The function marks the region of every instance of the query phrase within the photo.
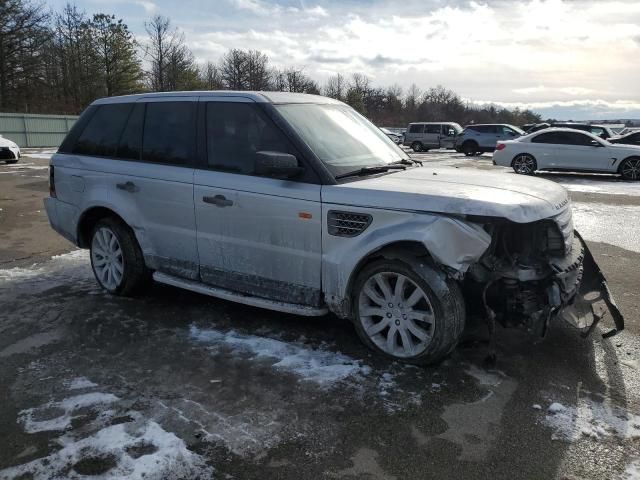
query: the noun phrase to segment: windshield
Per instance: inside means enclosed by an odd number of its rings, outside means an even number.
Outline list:
[[[278,111],[326,166],[334,176],[365,167],[382,166],[410,158],[398,147],[380,130],[353,109],[344,105],[304,104],[283,104],[274,106]]]
[[[516,131],[517,133],[521,135],[525,135],[525,131],[518,127],[513,125],[509,125],[509,127]]]

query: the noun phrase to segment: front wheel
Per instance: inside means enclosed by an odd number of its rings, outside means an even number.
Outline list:
[[[411,145],[412,150],[415,152],[421,152],[423,147],[422,148],[422,144],[419,142],[413,142]]]
[[[394,359],[415,364],[429,364],[439,362],[454,349],[463,331],[465,318],[464,304],[458,285],[423,263],[418,269],[400,260],[380,260],[366,267],[359,275],[354,286],[355,327],[362,341],[372,349]]]
[[[18,162],[18,159],[9,159],[11,160],[6,160],[6,164],[14,164]]]
[[[462,147],[462,151],[466,156],[470,157],[475,155],[478,149],[478,145],[473,142],[465,142]]]
[[[624,179],[633,181],[640,180],[640,158],[630,158],[623,161],[620,168],[620,173]]]
[[[132,231],[120,221],[114,218],[108,217],[97,222],[92,232],[90,248],[91,265],[96,279],[102,288],[113,294],[125,296],[131,295],[140,290],[150,279],[150,271],[146,268],[141,250]]]
[[[534,157],[528,154],[520,154],[514,158],[512,163],[512,167],[515,172],[519,174],[526,175],[533,175],[537,168],[537,163]]]

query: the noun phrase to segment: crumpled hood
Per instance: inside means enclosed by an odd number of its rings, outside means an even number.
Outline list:
[[[550,217],[558,214],[567,207],[569,200],[568,192],[561,186],[551,181],[501,172],[490,172],[450,167],[433,168],[424,166],[375,177],[333,186],[324,186],[322,192],[322,201],[328,203],[387,209],[432,212],[463,215],[475,215],[505,218],[518,223],[526,223]]]
[[[0,147],[9,147],[14,148],[18,146],[12,141],[0,136]]]

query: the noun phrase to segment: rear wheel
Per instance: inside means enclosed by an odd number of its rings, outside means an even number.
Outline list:
[[[421,152],[423,149],[423,147],[421,143],[416,141],[411,144],[411,147],[414,152]]]
[[[462,146],[462,152],[467,156],[471,156],[475,155],[478,150],[478,145],[474,142],[472,142],[468,141],[470,142],[465,142]]]
[[[401,261],[380,260],[366,267],[359,275],[354,286],[355,327],[362,341],[372,349],[394,359],[416,364],[428,364],[440,361],[454,349],[463,331],[465,318],[464,302],[458,286],[454,281],[448,280],[431,268],[423,264],[417,269]]]
[[[122,222],[112,217],[108,217],[98,221],[92,230],[90,249],[91,264],[96,279],[101,286],[111,294],[126,296],[131,295],[138,291],[150,281],[151,272],[146,268],[142,253],[133,232]]]
[[[640,158],[635,157],[631,158],[625,159],[622,163],[620,167],[620,173],[624,179],[629,180],[640,180]]]
[[[512,162],[512,167],[516,173],[524,175],[533,175],[537,168],[537,163],[534,157],[528,154],[521,154],[516,156]]]

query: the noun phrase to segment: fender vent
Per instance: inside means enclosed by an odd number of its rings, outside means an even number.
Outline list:
[[[371,224],[372,220],[371,215],[358,213],[331,210],[328,213],[328,233],[333,236],[354,237],[360,234]]]

